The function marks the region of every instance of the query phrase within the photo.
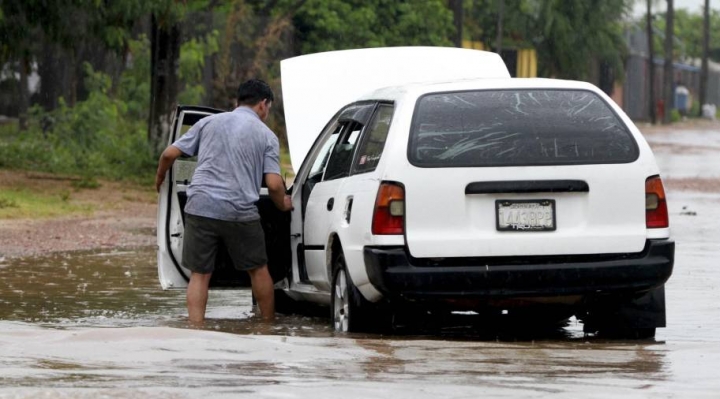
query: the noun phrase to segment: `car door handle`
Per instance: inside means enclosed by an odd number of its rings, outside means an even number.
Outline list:
[[[333,209],[334,203],[334,198],[331,197],[328,201],[327,204],[327,210],[330,211]]]
[[[349,224],[351,220],[351,216],[353,201],[353,197],[349,197],[347,200],[347,202],[345,210],[345,219],[348,224]]]

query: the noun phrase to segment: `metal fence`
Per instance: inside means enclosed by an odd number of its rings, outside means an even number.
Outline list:
[[[657,112],[663,104],[664,59],[656,57],[650,64],[647,54],[647,36],[640,30],[626,32],[626,38],[630,53],[625,64],[625,77],[620,98],[620,104],[626,113],[634,120],[649,120],[649,71],[652,64],[655,74],[653,83],[656,113],[660,118],[661,113]],[[695,103],[699,102],[700,86],[700,59],[696,59],[686,62],[674,62],[673,67],[673,94],[678,83],[684,86],[690,91],[690,102]],[[706,103],[720,107],[720,64],[710,61],[708,80],[706,87]],[[697,103],[696,107],[702,105]]]

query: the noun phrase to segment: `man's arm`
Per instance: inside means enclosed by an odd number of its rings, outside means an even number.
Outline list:
[[[271,199],[277,208],[282,211],[288,211],[292,210],[292,202],[290,196],[285,194],[286,190],[284,182],[279,174],[273,173],[266,173],[264,176],[269,193]]]
[[[177,158],[183,154],[181,150],[174,146],[170,144],[163,152],[160,157],[157,170],[155,183],[157,192],[159,192],[161,186],[165,179],[165,176],[167,172],[172,166]]]

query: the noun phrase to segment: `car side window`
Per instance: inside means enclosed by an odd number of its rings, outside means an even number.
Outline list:
[[[327,181],[344,177],[349,175],[356,148],[359,142],[363,129],[369,121],[375,108],[376,103],[372,102],[365,102],[352,105],[343,110],[338,119],[342,131],[335,146],[332,148],[323,179],[323,181]]]
[[[331,151],[335,145],[339,136],[343,126],[337,126],[336,130],[327,140],[323,145],[310,170],[308,175],[311,179],[319,175],[320,176],[319,180],[324,172],[327,165],[330,157]]]
[[[395,108],[390,104],[380,104],[377,109],[371,122],[364,135],[361,143],[359,147],[354,167],[354,173],[364,173],[374,171],[378,164],[384,148],[393,114]]]
[[[325,142],[321,144],[320,150],[312,161],[310,170],[301,188],[302,214],[304,218],[307,203],[315,185],[321,181],[329,160],[330,156],[335,145],[343,130],[344,126],[335,122],[333,122],[327,129],[334,132],[325,138]]]
[[[343,133],[340,137],[339,140],[332,150],[323,179],[323,181],[327,181],[348,176],[353,157],[354,151],[359,137],[363,127],[363,125],[355,121],[347,121],[343,123]]]

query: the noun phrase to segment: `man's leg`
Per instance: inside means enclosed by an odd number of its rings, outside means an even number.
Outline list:
[[[187,289],[187,305],[189,317],[189,321],[193,324],[202,324],[204,321],[208,296],[208,290],[210,279],[213,273],[200,273],[192,272],[190,280]]]
[[[257,301],[263,320],[268,321],[274,320],[274,285],[266,264],[261,267],[248,271],[251,279],[252,291]]]

